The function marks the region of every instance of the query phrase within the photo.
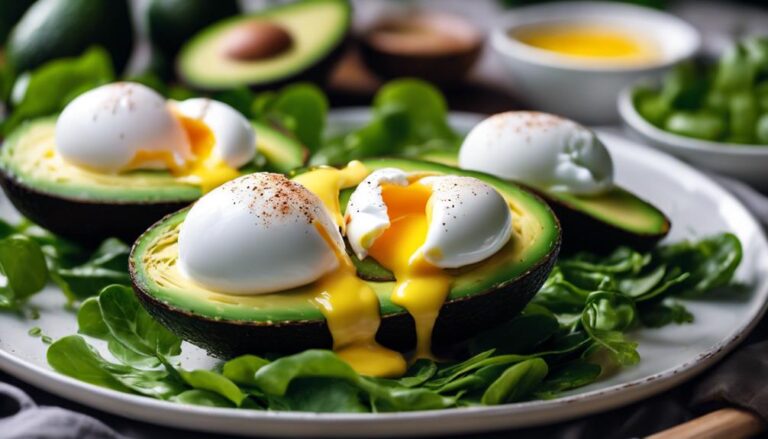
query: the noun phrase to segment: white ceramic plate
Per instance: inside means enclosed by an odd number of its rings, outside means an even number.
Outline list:
[[[436,435],[540,425],[569,419],[631,403],[677,385],[712,365],[740,341],[762,315],[768,294],[768,244],[762,231],[754,219],[736,199],[702,174],[671,157],[607,133],[602,136],[615,158],[619,183],[647,198],[666,211],[673,221],[671,240],[701,237],[715,232],[730,231],[738,235],[744,245],[744,260],[738,272],[738,279],[750,285],[748,293],[738,297],[686,302],[696,318],[694,324],[639,331],[633,336],[640,344],[641,364],[586,387],[573,391],[556,400],[527,402],[500,406],[389,414],[326,414],[252,411],[180,405],[117,392],[89,385],[53,372],[45,362],[46,345],[26,333],[31,327],[40,326],[45,334],[55,338],[76,332],[75,315],[63,308],[63,295],[50,287],[33,299],[31,304],[40,309],[40,319],[30,320],[11,314],[0,314],[0,369],[53,393],[102,410],[130,418],[175,427],[228,434],[255,435],[324,436],[330,437],[372,435]],[[185,344],[182,362],[185,367],[206,367],[216,363],[197,348]],[[358,111],[337,112],[333,119],[341,126],[353,126],[365,119],[367,113]],[[457,114],[451,119],[458,129],[467,129],[477,122],[477,116]],[[3,198],[1,215],[7,219],[17,216]]]

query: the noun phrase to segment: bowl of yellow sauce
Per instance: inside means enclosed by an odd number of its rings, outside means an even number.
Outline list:
[[[491,35],[491,44],[495,53],[508,72],[510,83],[533,109],[560,114],[586,123],[610,123],[618,120],[617,97],[625,86],[641,78],[659,77],[672,65],[695,55],[701,45],[699,33],[686,22],[668,13],[638,6],[606,2],[557,2],[518,8],[503,17]]]

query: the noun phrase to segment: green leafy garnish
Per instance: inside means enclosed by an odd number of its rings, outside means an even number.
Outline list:
[[[244,409],[325,412],[373,412],[423,410],[476,405],[492,405],[541,398],[554,398],[564,392],[596,382],[605,367],[634,365],[641,360],[631,336],[631,331],[642,325],[654,327],[690,322],[693,318],[680,299],[701,296],[730,285],[742,255],[739,240],[728,233],[693,242],[685,241],[644,252],[622,247],[607,255],[579,254],[559,260],[539,294],[519,316],[504,324],[480,334],[470,341],[466,354],[448,363],[422,359],[412,364],[405,375],[396,379],[362,377],[332,351],[314,349],[269,360],[251,354],[237,357],[212,370],[183,370],[171,359],[181,353],[181,341],[151,318],[128,287],[117,285],[105,287],[98,296],[83,301],[78,313],[79,333],[105,341],[115,362],[105,359],[80,336],[69,336],[54,342],[47,351],[50,365],[59,372],[87,382],[120,391],[188,404]],[[89,261],[108,259],[109,251],[101,251]]]
[[[60,111],[73,99],[80,94],[95,87],[111,82],[115,79],[110,56],[103,48],[92,48],[77,58],[63,58],[51,61],[17,79],[13,90],[15,105],[10,116],[3,124],[3,132],[6,136],[24,120],[56,113]]]
[[[12,235],[0,240],[0,271],[5,280],[0,288],[0,308],[17,308],[26,301],[29,297],[43,289],[48,280],[48,271],[45,257],[39,245],[29,238],[22,235]]]
[[[460,137],[447,125],[447,106],[442,95],[434,86],[417,79],[397,79],[389,82],[382,87],[374,98],[372,110],[372,118],[368,124],[356,130],[328,140],[311,158],[310,163],[314,165],[343,164],[355,159],[376,156],[408,156],[417,157],[431,151],[458,151]]]
[[[255,117],[264,122],[277,125],[293,133],[298,140],[311,151],[315,151],[320,148],[329,106],[328,100],[323,91],[311,83],[296,83],[285,87],[278,92],[265,92],[255,98],[252,104],[252,110]]]

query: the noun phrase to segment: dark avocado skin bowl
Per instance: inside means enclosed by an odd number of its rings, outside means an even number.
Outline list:
[[[400,159],[371,159],[363,162],[372,169],[395,166],[410,171],[431,171],[473,176],[503,185],[505,191],[518,200],[524,208],[539,221],[543,231],[523,256],[510,256],[526,265],[516,271],[505,258],[482,272],[482,281],[475,287],[466,287],[469,292],[452,297],[442,306],[434,328],[432,340],[435,352],[448,352],[450,347],[479,333],[509,320],[519,313],[540,289],[555,264],[561,245],[561,227],[554,214],[542,199],[520,187],[483,174],[460,170],[433,163]],[[129,265],[133,287],[140,302],[151,315],[181,338],[206,350],[213,355],[222,358],[229,358],[243,354],[288,353],[314,348],[332,348],[332,338],[323,316],[300,319],[250,319],[225,315],[227,311],[206,312],[194,311],[187,305],[175,303],[171,296],[158,297],[142,263],[142,257],[162,231],[183,221],[181,211],[160,220],[134,243]],[[383,345],[402,351],[407,351],[416,347],[414,319],[402,308],[382,305],[383,314],[377,338]],[[472,268],[468,267],[467,274],[482,268],[483,261]]]
[[[332,348],[332,339],[326,320],[309,320],[266,323],[217,319],[180,309],[157,299],[140,284],[133,282],[133,289],[145,309],[156,319],[179,337],[204,349],[214,356],[225,359],[249,353],[292,353],[314,348]],[[456,343],[509,320],[519,313],[540,289],[556,261],[560,247],[560,239],[546,256],[524,274],[505,285],[483,292],[446,302],[441,309],[433,332],[432,343],[437,352],[447,350]],[[406,312],[382,316],[377,338],[381,344],[402,351],[408,351],[416,346],[414,319]],[[136,267],[131,256],[130,269],[132,279],[136,279]]]
[[[664,225],[659,233],[630,231],[601,220],[590,214],[571,205],[567,201],[554,198],[541,191],[528,187],[527,189],[535,193],[547,202],[559,220],[563,231],[563,239],[562,252],[567,255],[587,249],[592,252],[599,253],[608,253],[620,246],[625,246],[643,251],[652,249],[668,234],[671,227],[671,221],[659,210],[664,219]],[[644,200],[639,200],[656,209]]]
[[[178,210],[190,204],[193,200],[154,202],[89,201],[48,194],[25,185],[19,181],[5,170],[0,167],[0,183],[6,195],[16,209],[29,220],[58,235],[85,244],[95,244],[109,237],[116,237],[126,242],[132,242],[145,230],[159,218]]]

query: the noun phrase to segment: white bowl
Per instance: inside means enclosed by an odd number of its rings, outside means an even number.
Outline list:
[[[709,141],[683,136],[665,131],[653,125],[638,113],[633,102],[633,90],[636,85],[632,85],[625,88],[620,94],[618,100],[618,109],[624,123],[631,135],[659,149],[683,159],[701,168],[706,169],[741,180],[760,190],[768,190],[768,145],[749,145]]]
[[[616,97],[625,86],[641,78],[659,77],[671,66],[694,55],[701,45],[701,39],[697,31],[686,22],[670,14],[638,6],[605,2],[565,2],[538,5],[519,8],[501,18],[497,26],[491,33],[491,45],[515,81],[517,91],[536,109],[558,114],[589,124],[607,123],[617,121]],[[538,24],[575,23],[593,23],[619,27],[655,41],[662,53],[657,61],[640,64],[610,64],[602,60],[593,60],[570,57],[527,45],[509,36],[509,32],[524,26]]]

